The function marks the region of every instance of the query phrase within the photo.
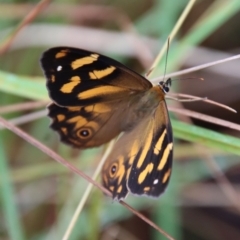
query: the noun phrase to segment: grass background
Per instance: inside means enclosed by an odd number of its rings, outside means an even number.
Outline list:
[[[67,45],[96,51],[117,59],[136,71],[144,74],[160,50],[188,1],[161,0],[151,1],[143,0],[117,1],[54,1],[48,6],[26,27],[21,30],[7,51],[3,52],[0,57],[0,114],[5,118],[16,122],[26,132],[58,153],[91,177],[101,157],[104,147],[80,151],[61,144],[56,134],[49,129],[49,121],[44,110],[46,103],[39,109],[22,110],[20,106],[6,113],[5,109],[13,104],[26,103],[33,100],[49,100],[43,75],[39,65],[39,59],[43,51],[52,46]],[[239,203],[240,143],[238,131],[202,121],[172,114],[173,133],[175,138],[174,165],[171,181],[166,193],[158,199],[130,196],[126,200],[130,205],[136,208],[176,239],[240,239],[239,222]],[[73,213],[87,186],[87,182],[54,161],[46,155],[8,130],[0,129],[0,239],[61,239]],[[201,0],[197,1],[170,47],[167,63],[167,72],[190,67],[220,59],[239,53],[239,32],[240,4],[238,0],[226,1],[214,1]],[[94,188],[69,239],[167,239],[162,235],[117,203],[104,196],[98,189]],[[237,60],[179,77],[184,79],[188,77],[205,78],[204,82],[196,80],[173,81],[173,90],[216,100],[240,111],[239,59]],[[19,24],[38,1],[12,1],[0,3],[0,30],[1,50],[11,37]],[[239,124],[240,116],[215,106],[199,103],[184,103],[182,107]],[[163,75],[165,62],[164,58],[155,69],[151,78]],[[133,24],[137,33],[133,38],[129,38],[129,21]],[[174,105],[181,104],[169,101],[169,106]]]

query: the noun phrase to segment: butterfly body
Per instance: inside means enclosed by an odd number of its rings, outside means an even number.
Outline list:
[[[66,47],[51,48],[43,54],[41,61],[47,80],[47,87],[53,102],[49,107],[49,115],[52,119],[51,127],[58,132],[62,141],[75,147],[82,148],[95,147],[107,142],[121,134],[102,168],[102,178],[104,186],[111,191],[114,199],[119,200],[125,198],[129,192],[139,195],[158,196],[163,192],[169,180],[171,173],[173,147],[171,126],[165,101],[165,91],[171,81],[153,87],[148,80],[116,61],[102,55],[84,50]]]

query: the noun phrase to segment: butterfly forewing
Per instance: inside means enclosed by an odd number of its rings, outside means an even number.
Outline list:
[[[80,49],[65,47],[59,47],[50,49],[44,53],[41,59],[42,66],[47,79],[47,89],[48,87],[50,97],[58,104],[62,106],[75,106],[93,104],[97,102],[105,102],[114,101],[118,99],[123,99],[129,96],[146,90],[152,87],[152,84],[140,75],[134,72],[115,60],[109,58],[99,54]]]
[[[51,127],[59,133],[62,141],[73,146],[82,148],[98,146],[109,141],[126,128],[127,123],[122,117],[128,107],[128,103],[130,98],[151,88],[151,83],[136,73],[130,70],[119,62],[99,54],[80,49],[65,47],[59,47],[50,49],[44,53],[41,59],[42,66],[47,79],[47,86],[50,96],[55,103],[49,106],[49,116],[53,119]]]

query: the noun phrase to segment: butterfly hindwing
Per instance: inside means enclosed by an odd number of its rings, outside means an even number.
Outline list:
[[[124,100],[120,102],[98,103],[90,105],[78,107],[65,107],[59,106],[53,103],[48,106],[49,111],[49,115],[52,119],[51,128],[58,132],[62,141],[75,147],[81,148],[85,148],[98,146],[108,142],[119,134],[123,129],[130,128],[126,126],[126,124],[131,125],[127,121],[122,119],[122,116],[128,113],[127,103]],[[118,111],[120,107],[121,111]]]
[[[158,197],[165,189],[169,181],[171,173],[172,167],[173,143],[172,135],[172,131],[167,111],[163,110],[167,108],[159,106],[156,110],[148,126],[148,132],[146,138],[142,141],[142,145],[139,152],[134,159],[128,179],[127,184],[129,191],[134,194],[141,195],[146,195],[154,197]],[[165,105],[165,101],[161,101],[160,105]]]
[[[113,198],[119,200],[125,198],[128,192],[139,195],[145,195],[155,197],[159,196],[165,189],[168,183],[171,174],[173,146],[172,139],[172,131],[167,110],[166,108],[165,101],[159,99],[159,103],[145,114],[140,122],[136,123],[135,127],[130,130],[123,133],[123,134],[115,144],[111,154],[107,159],[103,167],[102,176],[104,186],[112,191]]]

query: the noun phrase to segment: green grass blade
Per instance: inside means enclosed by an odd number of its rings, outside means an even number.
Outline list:
[[[5,152],[3,142],[2,135],[0,135],[0,175],[2,180],[1,181],[0,192],[1,200],[3,208],[2,209],[5,220],[6,228],[7,228],[10,239],[18,240],[22,240],[26,239],[24,236],[24,232],[22,227],[18,210],[16,204],[15,199],[14,188],[11,182],[11,180],[8,166],[7,161],[8,160],[5,154]]]
[[[147,35],[148,34],[153,34],[164,39],[166,39],[176,22],[178,17],[184,8],[187,4],[188,1],[184,0],[176,1],[174,3],[174,9],[173,6],[173,1],[166,0],[162,0],[160,1],[156,1],[156,4],[144,15],[137,21],[136,25],[139,31]]]
[[[171,121],[173,126],[174,137],[186,140],[188,141],[195,142],[211,147],[217,148],[222,150],[233,154],[240,155],[240,139],[230,136],[218,133],[214,131],[209,130],[199,127],[191,125],[174,120]]]
[[[240,10],[240,1],[238,0],[235,0],[231,1],[216,1],[211,8],[204,13],[196,24],[182,40],[182,44],[193,45],[199,44],[201,42],[205,39],[215,31],[226,22]]]
[[[45,86],[45,82],[42,77],[33,77],[21,76],[6,72],[0,71],[0,91],[1,91],[19,96],[20,96],[36,100],[48,100],[47,91]]]

